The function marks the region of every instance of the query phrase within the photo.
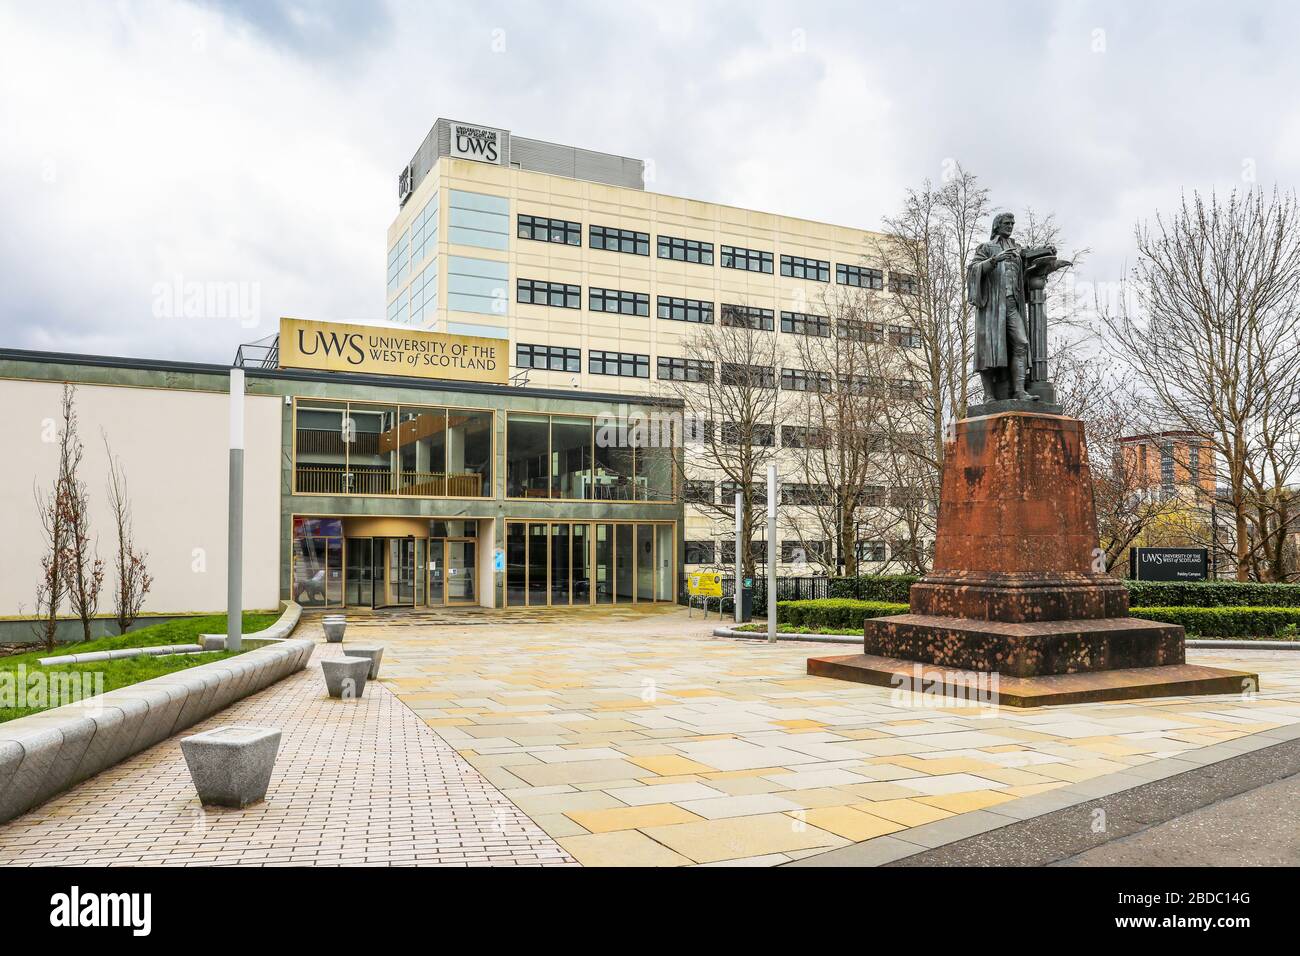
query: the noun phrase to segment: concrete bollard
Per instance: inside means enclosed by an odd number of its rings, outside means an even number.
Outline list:
[[[371,664],[368,675],[369,680],[377,679],[384,650],[382,646],[369,646],[359,647],[355,645],[349,645],[347,652],[348,657],[364,657],[370,660]]]
[[[343,641],[346,624],[345,619],[328,617],[323,620],[323,626],[327,642],[332,643],[339,643]]]
[[[371,665],[370,659],[362,657],[343,657],[322,660],[321,666],[329,697],[337,699],[360,699],[363,695]]]
[[[265,799],[281,738],[280,730],[245,726],[225,726],[184,738],[180,745],[200,800],[205,805],[242,808]]]

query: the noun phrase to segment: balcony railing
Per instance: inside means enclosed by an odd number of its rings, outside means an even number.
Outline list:
[[[459,497],[480,497],[484,495],[484,477],[477,473],[444,473],[405,471],[396,473],[386,470],[345,469],[342,465],[297,465],[295,493],[306,494],[434,496]]]

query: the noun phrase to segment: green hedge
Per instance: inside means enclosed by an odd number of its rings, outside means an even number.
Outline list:
[[[1124,581],[1129,591],[1131,606],[1147,607],[1300,607],[1300,584],[1282,584],[1226,581],[1202,582],[1158,582]],[[910,586],[919,579],[913,575],[878,575],[853,578],[831,578],[828,582],[829,597],[882,602],[908,602]]]
[[[1134,607],[1130,612],[1133,617],[1184,626],[1189,636],[1237,638],[1294,637],[1300,630],[1300,608],[1235,606],[1215,607],[1183,607]],[[777,602],[777,624],[798,627],[834,629],[846,633],[859,633],[865,619],[908,613],[908,605],[896,602],[860,601],[844,599]]]
[[[1300,628],[1300,607],[1253,607],[1247,606],[1185,607],[1135,607],[1130,610],[1131,616],[1159,622],[1182,625],[1189,636],[1224,638],[1247,638],[1294,637]]]
[[[907,604],[894,602],[866,601],[833,598],[824,600],[782,601],[777,604],[777,624],[787,624],[795,626],[844,628],[847,633],[860,632],[865,619],[907,613],[909,609]]]
[[[1140,607],[1187,607],[1191,608],[1242,607],[1300,608],[1300,585],[1265,583],[1219,581],[1211,582],[1152,582],[1126,581],[1132,605]]]
[[[828,582],[828,594],[833,599],[837,598],[864,601],[908,603],[910,587],[919,579],[916,575],[899,575],[881,575],[840,578],[831,578]]]

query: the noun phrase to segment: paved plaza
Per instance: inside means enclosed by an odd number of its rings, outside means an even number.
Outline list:
[[[806,657],[841,651],[822,644],[750,642],[711,638],[716,623],[671,607],[351,617],[348,640],[386,645],[383,680],[357,705],[326,700],[316,665],[237,705],[194,730],[231,722],[283,727],[283,750],[266,804],[243,811],[200,812],[174,737],[0,829],[0,863],[439,864],[774,865],[1004,803],[1300,721],[1300,653],[1257,651],[1190,652],[1196,663],[1257,669],[1265,691],[1256,697],[1179,698],[1024,710],[945,705],[881,688],[805,676]],[[319,639],[319,623],[306,620],[297,634]],[[322,644],[314,660],[339,648]]]

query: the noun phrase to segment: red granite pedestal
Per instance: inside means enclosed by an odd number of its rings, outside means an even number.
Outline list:
[[[1259,687],[1256,674],[1185,665],[1184,628],[1129,617],[1127,589],[1103,572],[1082,422],[1059,415],[1014,411],[957,421],[954,440],[947,446],[942,480],[933,571],[910,589],[910,613],[865,621],[863,655],[809,659],[808,673],[899,687],[899,674],[915,666],[998,675],[1000,684],[1015,680],[1002,702],[1018,706],[1167,695],[1236,693]],[[1034,681],[1045,682],[1036,693]]]

